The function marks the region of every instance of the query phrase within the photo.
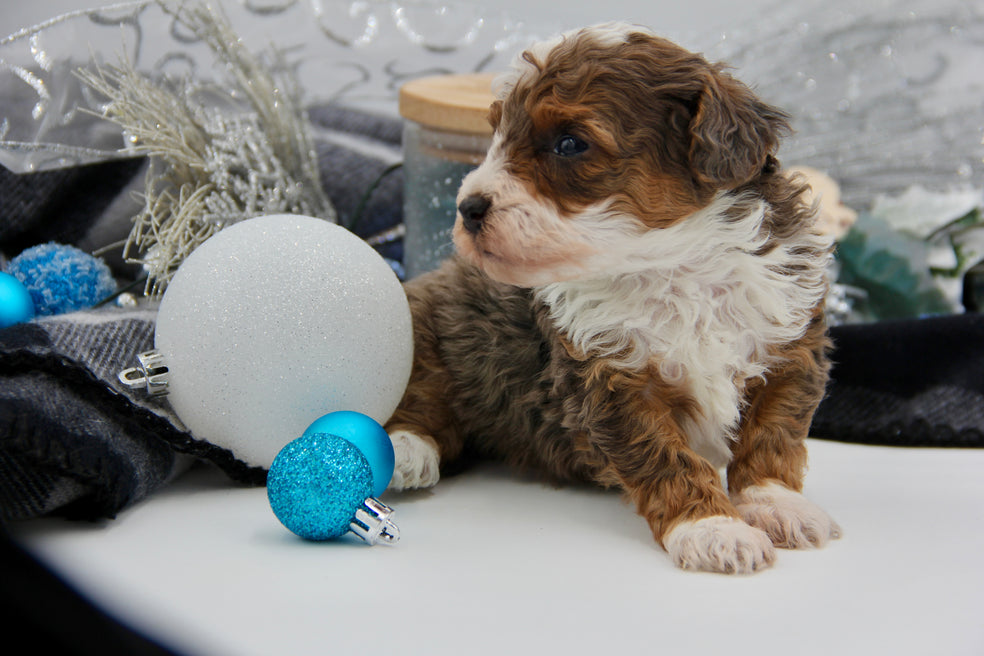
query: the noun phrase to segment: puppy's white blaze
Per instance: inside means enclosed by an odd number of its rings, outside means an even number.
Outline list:
[[[841,529],[826,512],[800,494],[777,483],[769,483],[764,485],[748,487],[733,498],[736,507],[746,522],[765,531],[778,546],[790,548],[801,548],[822,547],[828,540],[840,538]]]
[[[613,47],[628,41],[628,36],[634,33],[639,33],[651,36],[654,34],[651,30],[644,26],[629,23],[622,21],[612,21],[591,26],[579,31],[577,30],[568,33],[571,37],[580,32],[597,40],[605,47]]]
[[[808,233],[765,254],[755,253],[768,239],[762,228],[764,204],[737,220],[725,218],[725,211],[740,199],[722,193],[707,207],[666,229],[644,230],[632,217],[611,215],[599,220],[600,207],[570,221],[586,241],[598,245],[598,255],[585,264],[592,272],[574,280],[549,284],[537,289],[537,297],[551,308],[554,323],[583,352],[612,359],[615,365],[640,370],[656,357],[661,375],[670,383],[686,382],[702,413],[687,426],[692,447],[719,467],[730,459],[729,443],[739,422],[745,380],[765,375],[771,365],[768,347],[800,339],[825,293],[824,260],[818,263],[816,253],[828,249],[830,239]]]
[[[682,568],[726,573],[743,574],[750,573],[771,565],[775,559],[775,548],[767,534],[740,520],[724,516],[713,516],[694,521],[682,522],[671,530],[664,539],[664,545],[673,562]]]
[[[505,169],[506,157],[503,145],[504,140],[500,132],[495,132],[483,162],[465,176],[459,189],[457,198],[458,204],[465,198],[473,194],[480,193],[484,195],[494,195],[495,188],[501,184],[499,180],[508,175]]]

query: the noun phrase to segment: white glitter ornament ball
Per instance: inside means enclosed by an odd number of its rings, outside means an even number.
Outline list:
[[[198,247],[179,267],[161,301],[154,342],[169,368],[169,403],[194,437],[229,449],[241,462],[268,468],[283,446],[301,435],[311,422],[326,413],[343,410],[360,412],[384,424],[402,398],[412,365],[412,326],[408,303],[400,282],[387,263],[364,241],[341,227],[319,219],[294,215],[273,215],[247,220],[226,228]]]

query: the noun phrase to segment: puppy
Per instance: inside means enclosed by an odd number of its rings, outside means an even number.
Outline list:
[[[772,564],[776,548],[815,547],[840,534],[835,522],[800,494],[807,456],[804,440],[828,378],[828,344],[822,312],[831,242],[814,231],[814,212],[800,199],[805,188],[780,173],[774,155],[788,116],[763,102],[718,66],[638,27],[610,24],[573,32],[525,51],[497,85],[489,117],[495,133],[485,162],[463,180],[453,235],[457,256],[405,285],[414,319],[415,360],[408,390],[387,426],[397,452],[396,489],[435,485],[441,471],[467,456],[495,459],[544,474],[555,482],[589,482],[622,489],[674,561],[683,568],[745,574]],[[727,490],[718,470],[727,467]]]

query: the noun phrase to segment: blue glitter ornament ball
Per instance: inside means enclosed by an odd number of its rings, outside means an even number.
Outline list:
[[[325,433],[307,434],[290,442],[276,456],[269,470],[267,481],[267,493],[272,510],[282,524],[300,537],[311,540],[325,540],[339,537],[347,532],[357,510],[372,493],[372,474],[368,462],[359,449],[340,437]]]
[[[35,314],[33,302],[29,290],[15,277],[7,273],[0,272],[0,328],[4,328],[30,320]]]
[[[8,272],[22,282],[30,293],[37,316],[57,315],[90,307],[114,293],[118,287],[106,263],[74,247],[55,243],[46,243],[27,249],[10,261]]]
[[[391,440],[383,427],[369,416],[355,411],[337,411],[325,415],[316,420],[304,431],[304,435],[319,433],[327,433],[341,437],[359,449],[368,461],[373,477],[372,495],[378,497],[385,491],[393,475],[395,464],[395,455]]]

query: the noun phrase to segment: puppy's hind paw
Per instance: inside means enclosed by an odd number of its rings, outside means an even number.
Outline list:
[[[775,545],[782,548],[798,549],[824,546],[831,539],[838,539],[841,534],[841,529],[826,512],[798,493],[778,483],[770,483],[765,485],[748,487],[734,496],[733,501],[741,516],[751,525],[759,528],[767,533]]]
[[[393,476],[388,487],[389,490],[398,491],[410,489],[433,487],[439,481],[439,471],[440,457],[437,447],[431,438],[421,436],[407,430],[396,430],[389,435],[394,447],[395,465]]]
[[[771,566],[775,559],[775,549],[768,535],[738,519],[726,516],[712,516],[693,521],[681,522],[664,537],[665,548],[674,562],[682,568],[732,574],[748,574]]]

